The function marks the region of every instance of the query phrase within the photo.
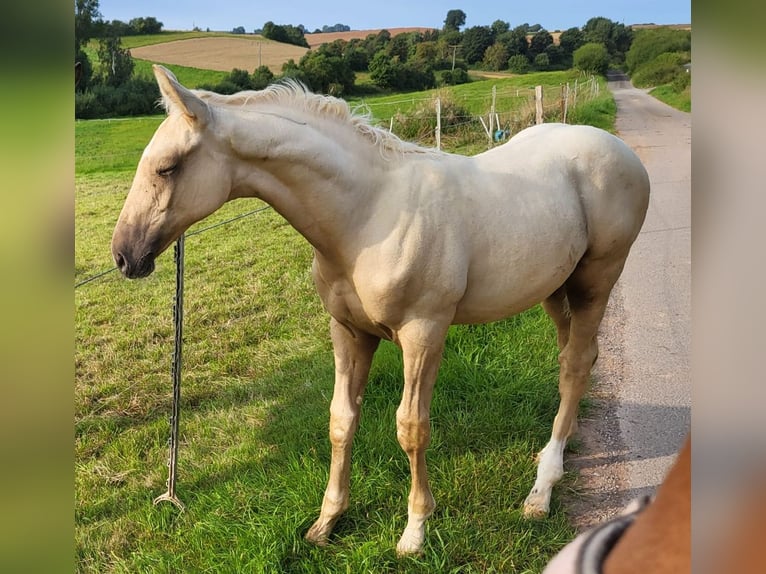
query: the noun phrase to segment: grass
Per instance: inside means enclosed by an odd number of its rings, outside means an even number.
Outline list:
[[[226,72],[214,70],[207,70],[180,65],[163,63],[162,65],[172,71],[178,80],[185,86],[193,89],[203,85],[214,85],[221,82],[231,72]],[[134,58],[134,74],[154,79],[152,68],[153,62]]]
[[[122,46],[127,49],[169,42],[199,38],[218,37],[227,37],[253,40],[253,35],[246,35],[229,33],[225,32],[179,31],[169,31],[157,34],[153,34],[129,36],[122,36]]]
[[[691,89],[688,87],[681,92],[676,91],[672,85],[663,85],[652,89],[649,93],[654,97],[676,109],[686,112],[691,112]]]
[[[159,258],[155,274],[141,281],[126,281],[113,273],[75,289],[75,555],[77,572],[539,572],[554,553],[574,536],[559,501],[571,482],[568,477],[555,489],[550,518],[540,522],[522,519],[521,505],[535,478],[534,453],[546,443],[557,404],[557,353],[553,326],[539,307],[492,325],[458,326],[451,328],[432,406],[433,437],[427,460],[438,510],[428,523],[426,548],[423,557],[398,559],[393,548],[405,524],[409,468],[396,440],[395,415],[403,383],[400,352],[390,343],[381,344],[373,365],[354,451],[351,506],[337,526],[329,548],[315,548],[302,537],[318,514],[329,465],[328,412],[333,376],[333,361],[325,314],[310,280],[311,247],[276,213],[269,210],[187,239],[184,348],[178,494],[188,509],[181,514],[171,505],[152,506],[151,500],[165,489],[171,386],[173,263],[170,253]],[[76,122],[76,219],[75,282],[112,267],[108,242],[142,150],[161,118]],[[254,199],[229,203],[190,232],[260,206]]]

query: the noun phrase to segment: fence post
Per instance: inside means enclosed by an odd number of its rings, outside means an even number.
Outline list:
[[[535,123],[538,124],[543,124],[543,89],[541,85],[535,87],[536,118]]]
[[[569,89],[569,83],[562,87],[564,91],[563,108],[563,123],[567,122],[568,109]]]
[[[485,122],[483,117],[479,115],[479,119],[487,135],[488,139],[488,147],[491,148],[492,146],[492,134],[490,130]]]
[[[489,130],[491,135],[490,141],[491,143],[494,135],[494,131],[498,126],[494,125],[495,118],[496,104],[496,87],[497,86],[493,85],[492,90],[492,100],[489,118]]]
[[[578,88],[578,81],[576,78],[574,86],[573,103],[572,108],[576,107]]]
[[[435,103],[436,107],[437,119],[437,123],[435,132],[436,144],[436,148],[440,150],[441,148],[441,104],[440,99],[438,96]]]

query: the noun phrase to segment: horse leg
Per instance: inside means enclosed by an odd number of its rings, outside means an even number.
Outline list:
[[[569,306],[566,294],[566,286],[563,285],[541,303],[544,310],[553,321],[557,329],[557,343],[560,351],[565,348],[569,339],[570,325],[570,313]]]
[[[566,283],[566,297],[568,301],[570,318],[569,334],[559,355],[560,370],[559,381],[560,405],[553,424],[551,439],[539,454],[536,481],[524,504],[524,515],[528,517],[541,517],[548,514],[552,488],[563,477],[563,455],[567,440],[577,428],[576,418],[579,402],[587,388],[591,369],[598,356],[597,332],[605,311],[610,293],[623,268],[625,258],[583,260]]]
[[[425,454],[430,441],[430,405],[436,378],[443,351],[448,324],[443,326],[423,323],[411,323],[397,333],[403,354],[404,372],[404,387],[402,400],[397,410],[397,437],[401,447],[408,456],[411,472],[411,487],[408,499],[408,523],[397,545],[397,553],[401,555],[421,553],[425,537],[425,522],[435,509],[435,502],[429,487]]]
[[[353,437],[358,427],[362,400],[373,356],[379,343],[379,338],[340,324],[335,319],[331,319],[330,328],[335,360],[335,384],[330,409],[329,435],[332,447],[331,463],[328,483],[324,496],[319,518],[306,534],[306,539],[314,543],[322,545],[326,544],[336,521],[349,505],[350,462]]]

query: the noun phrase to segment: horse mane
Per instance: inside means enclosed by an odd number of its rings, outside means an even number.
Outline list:
[[[302,83],[294,79],[285,79],[262,90],[245,90],[229,95],[225,95],[206,90],[191,90],[210,105],[229,108],[250,109],[266,104],[277,104],[306,111],[311,114],[349,123],[359,135],[379,148],[384,157],[392,153],[437,153],[435,149],[425,148],[410,142],[406,142],[387,130],[371,125],[371,111],[363,104],[352,109],[345,100],[331,96],[314,93]]]

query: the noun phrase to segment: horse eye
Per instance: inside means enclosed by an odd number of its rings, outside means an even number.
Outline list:
[[[170,166],[169,167],[157,169],[157,174],[160,176],[165,177],[171,175],[176,169],[178,164],[174,164]]]

